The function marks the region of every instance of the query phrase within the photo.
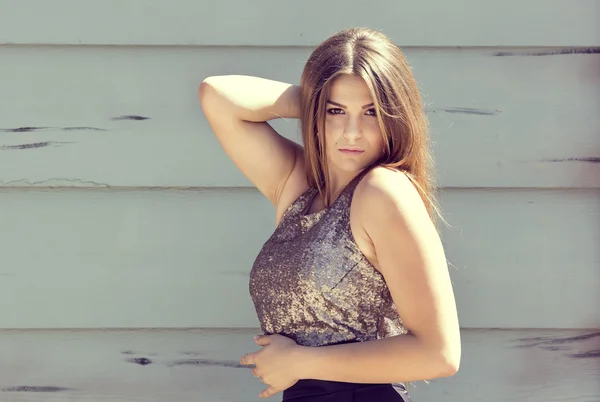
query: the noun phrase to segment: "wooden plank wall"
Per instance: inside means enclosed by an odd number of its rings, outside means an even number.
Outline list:
[[[442,206],[450,225],[442,230],[457,298],[463,333],[463,362],[457,376],[412,387],[414,401],[557,401],[590,402],[600,400],[600,65],[599,2],[587,0],[484,3],[471,0],[405,4],[382,0],[369,3],[370,14],[361,4],[307,1],[281,6],[281,2],[126,0],[82,3],[76,0],[0,0],[0,367],[0,401],[257,401],[262,385],[236,362],[254,346],[251,338],[259,326],[248,293],[248,275],[253,258],[274,227],[273,209],[223,155],[197,103],[197,87],[204,77],[216,74],[251,74],[296,83],[312,47],[334,32],[348,26],[368,26],[382,30],[403,47],[424,94],[433,137]],[[273,125],[288,138],[299,141],[297,121],[277,121]]]

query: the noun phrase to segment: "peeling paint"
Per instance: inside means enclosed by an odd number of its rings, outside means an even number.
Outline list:
[[[61,129],[64,131],[85,130],[94,131],[108,131],[105,129],[93,127],[65,127]]]
[[[43,131],[51,130],[74,131],[78,130],[99,131],[107,131],[106,129],[94,127],[85,127],[28,127],[8,128],[4,128],[0,129],[0,132],[15,133]]]
[[[141,116],[135,115],[124,115],[126,116],[121,116],[112,118],[111,120],[144,120],[151,119],[148,117]]]
[[[4,150],[15,149],[25,149],[38,148],[45,147],[50,145],[54,142],[38,142],[36,143],[24,144],[18,145],[4,146],[0,146],[0,149]]]
[[[541,161],[548,162],[567,162],[571,161],[582,162],[596,163],[600,163],[600,157],[574,157],[570,158],[546,159]]]
[[[595,338],[600,336],[600,332],[592,332],[592,333],[571,337],[560,338],[538,337],[517,339],[516,342],[533,342],[525,345],[516,346],[524,349],[525,348],[538,346],[545,345],[562,344],[583,341]]]
[[[550,56],[561,55],[584,54],[600,54],[600,48],[564,48],[566,49],[552,50],[548,51],[526,52],[501,52],[493,53],[493,56]]]
[[[563,346],[540,346],[541,349],[552,351],[564,351],[571,350],[571,348]]]
[[[174,366],[189,365],[203,366],[205,365],[210,366],[214,366],[234,368],[248,368],[253,366],[243,365],[237,362],[231,361],[216,360],[206,359],[186,359],[182,360],[177,360],[167,364],[170,367]]]
[[[133,363],[141,365],[148,365],[153,363],[152,360],[151,360],[147,358],[131,358],[133,359],[128,359],[127,362]]]
[[[200,356],[204,354],[205,353],[200,352],[196,352],[189,351],[185,352],[179,352],[184,355],[196,356]]]
[[[571,354],[570,356],[574,358],[600,358],[600,350],[592,350],[594,351],[590,351],[582,353]]]
[[[566,352],[565,356],[576,359],[600,358],[600,349],[597,349],[600,341],[600,332],[590,332],[592,333],[569,337],[537,337],[517,339],[516,342],[524,343],[520,345],[515,345],[516,348],[537,348],[554,352]],[[574,344],[582,342],[587,342],[576,346]],[[593,340],[590,345],[589,340]],[[596,340],[593,338],[599,338]]]
[[[30,132],[44,130],[50,129],[50,127],[18,127],[20,128],[4,129],[0,129],[0,132]]]
[[[30,186],[43,185],[47,187],[51,187],[54,185],[58,186],[62,185],[61,182],[78,183],[86,185],[92,185],[100,187],[104,187],[108,188],[112,186],[105,183],[100,183],[92,181],[85,181],[80,179],[64,178],[52,178],[35,182],[30,181],[26,179],[22,179],[7,181],[5,182],[0,180],[0,186],[6,186],[18,184],[24,184]],[[58,182],[54,184],[51,182]]]
[[[72,142],[68,142],[48,141],[43,142],[39,142],[26,144],[14,145],[0,145],[0,150],[19,150],[32,149],[41,148],[49,146],[60,146],[65,144],[74,143]]]
[[[456,114],[456,113],[490,116],[501,114],[501,110],[478,109],[474,108],[455,107],[453,108],[448,108],[436,109],[429,111],[435,113],[439,111]]]
[[[68,391],[72,391],[75,389],[62,387],[52,386],[25,386],[16,386],[2,389],[3,392],[55,392]]]

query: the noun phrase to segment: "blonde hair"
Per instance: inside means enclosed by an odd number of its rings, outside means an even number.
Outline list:
[[[341,74],[352,74],[363,78],[370,90],[384,142],[383,156],[373,164],[403,171],[415,186],[425,204],[430,217],[434,220],[439,213],[434,194],[434,185],[431,171],[433,163],[429,148],[428,124],[417,85],[410,68],[401,50],[384,34],[368,28],[353,28],[340,31],[323,42],[313,51],[304,68],[300,85],[302,89],[300,118],[302,135],[305,151],[305,162],[308,185],[319,190],[325,206],[329,206],[332,201],[331,189],[328,182],[328,168],[325,141],[325,117],[326,103],[333,80]]]

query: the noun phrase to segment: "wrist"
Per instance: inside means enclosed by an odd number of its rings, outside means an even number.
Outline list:
[[[293,372],[294,377],[299,380],[306,379],[310,379],[314,376],[311,376],[311,368],[315,357],[315,353],[317,348],[305,346],[298,345],[292,352],[292,361],[293,363],[291,367]]]

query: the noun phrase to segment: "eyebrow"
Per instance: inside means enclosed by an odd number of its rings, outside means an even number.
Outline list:
[[[344,105],[333,101],[331,100],[327,100],[327,103],[330,103],[336,106],[343,107],[341,108],[346,108],[348,107]],[[370,103],[362,106],[362,109],[366,109],[366,108],[374,106],[374,103]]]

